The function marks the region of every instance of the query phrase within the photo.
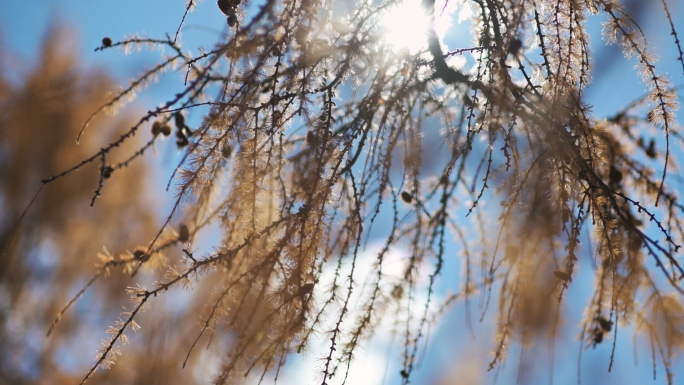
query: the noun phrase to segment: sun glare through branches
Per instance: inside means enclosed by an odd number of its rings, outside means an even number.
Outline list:
[[[384,28],[383,39],[391,45],[395,50],[406,49],[413,54],[427,46],[427,37],[426,33],[429,25],[429,19],[420,3],[420,0],[406,0],[391,8],[382,18],[381,24]]]
[[[426,50],[428,45],[427,33],[431,25],[430,17],[426,12],[421,0],[403,0],[391,6],[387,12],[382,15],[380,23],[382,31],[382,39],[392,47],[394,51],[398,52],[407,51],[411,54],[415,54],[422,50]],[[435,21],[434,26],[440,41],[444,38],[447,31],[452,24],[452,14],[459,4],[446,4],[440,0],[436,5],[440,11],[435,16]]]

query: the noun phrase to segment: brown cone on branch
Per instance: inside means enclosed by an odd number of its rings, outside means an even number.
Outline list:
[[[219,8],[224,15],[228,16],[233,12],[234,12],[231,5],[231,2],[227,0],[217,0],[217,4]]]

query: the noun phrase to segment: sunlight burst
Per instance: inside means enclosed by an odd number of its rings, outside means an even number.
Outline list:
[[[385,41],[391,45],[396,50],[401,50],[405,49],[412,53],[414,53],[427,46],[426,32],[429,25],[429,19],[421,5],[420,0],[406,0],[393,8],[382,18],[382,24],[385,29]]]
[[[415,53],[422,49],[427,48],[427,31],[429,27],[430,20],[421,4],[421,0],[404,0],[389,10],[382,18],[381,24],[384,30],[384,40],[397,51],[406,50],[411,53]],[[446,8],[444,0],[437,0],[436,9],[443,11],[436,14],[435,29],[438,37],[441,41],[451,24],[451,18],[456,6],[447,3]]]

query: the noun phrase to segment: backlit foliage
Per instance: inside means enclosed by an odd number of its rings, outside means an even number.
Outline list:
[[[99,135],[85,138],[79,147],[73,144],[80,126],[92,111],[108,101],[103,92],[114,89],[114,84],[104,72],[84,69],[69,47],[77,39],[65,30],[53,26],[42,45],[34,63],[27,63],[4,51],[0,55],[0,215],[0,330],[0,383],[15,384],[43,383],[60,384],[78,383],[83,375],[69,370],[68,365],[90,363],[90,354],[65,364],[63,353],[83,344],[84,336],[102,331],[104,320],[115,316],[120,310],[113,307],[104,311],[97,317],[89,317],[97,303],[122,302],[127,300],[125,290],[130,283],[120,279],[99,280],[96,290],[90,289],[85,297],[61,317],[60,310],[93,276],[102,277],[121,268],[120,258],[111,265],[93,258],[99,251],[107,259],[110,251],[116,255],[129,255],[137,244],[139,234],[152,233],[156,225],[149,201],[145,196],[145,178],[149,175],[143,163],[137,163],[119,174],[121,183],[108,185],[96,208],[89,207],[99,172],[96,164],[83,165],[79,177],[61,179],[47,185],[17,227],[13,227],[44,177],[58,173],[91,154],[126,131],[133,121],[125,116],[113,118],[98,117],[93,121],[101,131]],[[121,148],[134,152],[141,142],[132,140]],[[62,319],[47,339],[46,334],[58,313]],[[108,377],[115,381],[123,377],[112,371]],[[113,154],[109,161],[123,160]]]
[[[77,138],[84,142],[102,130],[96,120],[102,111],[114,111],[164,71],[180,72],[184,85],[106,146],[44,176],[43,187],[55,185],[81,167],[97,163],[100,172],[93,204],[122,184],[128,166],[142,162],[154,146],[174,146],[184,154],[169,183],[176,196],[155,233],[136,242],[145,246],[120,256],[100,255],[99,268],[125,272],[137,278],[128,290],[133,302],[112,325],[84,382],[100,367],[110,367],[137,325],[144,310],[179,286],[193,293],[193,310],[183,316],[198,319],[200,325],[173,331],[175,336],[189,336],[183,367],[213,339],[222,363],[210,373],[215,384],[276,378],[291,354],[307,351],[317,360],[312,370],[318,384],[344,383],[353,360],[384,318],[393,318],[400,340],[401,380],[408,384],[432,322],[451,304],[463,300],[468,313],[496,319],[489,370],[503,364],[512,346],[528,346],[557,337],[564,311],[564,296],[577,285],[592,285],[576,279],[582,259],[595,261],[594,278],[580,330],[581,348],[612,343],[611,367],[619,329],[633,325],[650,343],[654,354],[665,367],[668,383],[673,383],[673,360],[682,347],[684,328],[681,246],[684,234],[676,160],[682,145],[676,92],[668,75],[660,71],[648,37],[618,0],[464,0],[447,4],[422,0],[428,23],[423,50],[397,49],[383,33],[383,19],[399,1],[267,0],[252,3],[218,0],[218,10],[227,16],[225,33],[212,48],[195,57],[183,50],[178,33],[164,38],[105,38],[96,50],[163,48],[164,58],[87,117]],[[585,99],[594,64],[586,18],[596,14],[603,18],[603,35],[590,38],[619,46],[645,84],[646,95],[612,116],[595,116]],[[466,16],[473,45],[449,51],[434,25],[447,7]],[[672,46],[684,71],[680,42],[666,1],[648,3],[660,7]],[[220,229],[220,242],[200,245],[195,240],[213,227]],[[443,279],[456,283],[457,294],[437,297],[437,284]],[[459,277],[442,275],[445,263],[459,263]],[[120,147],[138,137],[148,141],[136,149]],[[215,7],[189,0],[183,19],[196,7]],[[198,246],[213,252],[195,253]],[[325,340],[323,349],[312,342]]]

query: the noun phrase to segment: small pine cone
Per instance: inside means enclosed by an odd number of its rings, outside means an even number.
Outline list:
[[[222,154],[223,158],[228,159],[232,154],[232,146],[229,144],[225,144],[221,151],[221,156]]]
[[[279,110],[275,110],[272,114],[272,119],[274,124],[278,124],[282,116],[282,112]]]
[[[174,115],[174,118],[175,124],[179,132],[181,129],[182,131],[185,126],[185,119],[181,112],[179,112]]]
[[[308,283],[299,288],[298,293],[296,293],[300,296],[306,295],[312,291],[314,287],[314,284],[312,283]]]
[[[185,243],[189,241],[190,237],[190,233],[188,228],[185,224],[181,224],[179,228],[179,235],[178,240],[183,243]]]
[[[183,136],[182,138],[178,138],[176,142],[176,144],[179,149],[184,147],[188,145],[189,144],[189,140],[185,137]]]
[[[306,142],[312,147],[314,147],[318,145],[319,143],[318,137],[316,135],[313,131],[308,131],[306,137]]]
[[[232,8],[231,3],[231,1],[227,0],[217,0],[217,4],[219,8],[224,15],[228,16]]]
[[[147,249],[143,247],[138,247],[134,250],[133,255],[134,259],[137,260],[147,261],[149,258],[151,256],[146,254]]]
[[[155,136],[159,135],[162,131],[162,123],[158,121],[155,121],[152,126],[151,131],[153,136]]]
[[[555,271],[554,274],[554,276],[560,280],[565,281],[571,281],[571,276],[565,272],[561,271]]]
[[[105,179],[109,179],[110,178],[113,171],[113,168],[110,166],[109,165],[102,167],[101,170],[102,177]]]
[[[227,18],[227,24],[232,28],[236,26],[237,22],[237,18],[233,15],[229,15]]]
[[[409,193],[405,191],[404,190],[401,194],[401,197],[403,201],[407,203],[411,203],[413,198],[413,196]]]

